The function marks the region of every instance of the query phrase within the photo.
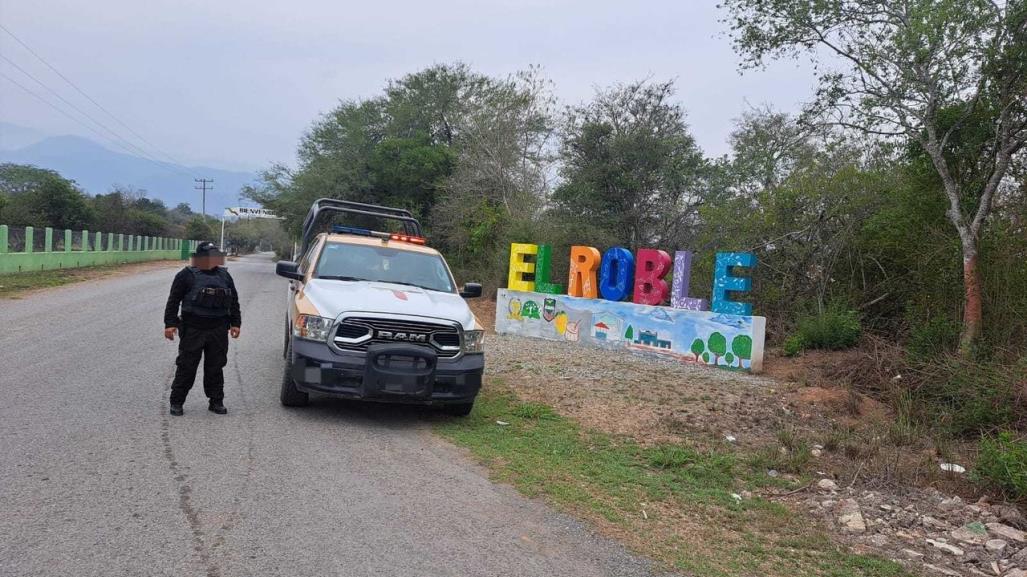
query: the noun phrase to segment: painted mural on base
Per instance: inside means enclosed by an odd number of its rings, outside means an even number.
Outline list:
[[[497,296],[496,330],[500,333],[582,343],[602,347],[626,348],[638,353],[659,355],[688,363],[702,364],[726,369],[760,372],[762,368],[766,321],[764,317],[701,311],[577,297],[500,289]]]

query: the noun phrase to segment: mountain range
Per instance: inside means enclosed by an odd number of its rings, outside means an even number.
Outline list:
[[[111,150],[89,139],[77,136],[44,136],[32,130],[5,123],[0,123],[1,142],[6,146],[17,146],[11,149],[0,149],[0,162],[32,165],[53,170],[73,181],[91,195],[108,193],[115,186],[144,190],[148,198],[161,200],[170,208],[182,203],[188,203],[196,213],[201,210],[201,192],[194,189],[194,178],[213,179],[213,191],[208,190],[206,197],[206,212],[219,217],[225,207],[239,206],[239,192],[243,186],[254,183],[258,176],[254,173],[228,170],[205,166],[187,166],[145,158]]]

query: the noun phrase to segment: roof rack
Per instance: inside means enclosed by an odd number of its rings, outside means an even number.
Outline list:
[[[333,213],[354,214],[374,217],[402,222],[406,235],[423,237],[421,225],[408,210],[381,206],[357,202],[325,198],[315,200],[304,220],[303,227],[302,246],[299,254],[305,254],[313,238],[317,233],[318,218],[324,213]]]

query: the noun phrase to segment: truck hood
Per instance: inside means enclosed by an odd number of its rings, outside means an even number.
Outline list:
[[[466,331],[478,328],[473,314],[464,299],[457,294],[432,291],[416,287],[390,283],[363,281],[345,281],[325,279],[311,279],[303,289],[304,295],[318,310],[322,316],[335,319],[342,313],[367,312],[425,317],[458,322]]]

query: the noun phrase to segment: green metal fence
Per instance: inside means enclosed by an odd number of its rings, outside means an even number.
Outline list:
[[[41,230],[30,227],[16,229],[0,224],[0,274],[146,261],[187,259],[197,241],[170,238],[98,232],[63,230],[55,240],[54,229],[48,227]],[[42,232],[42,242],[36,237]]]

